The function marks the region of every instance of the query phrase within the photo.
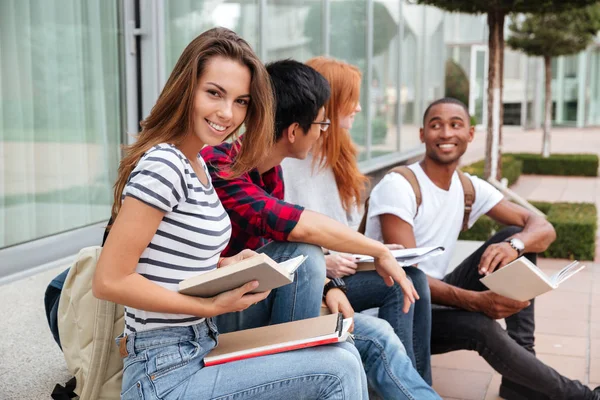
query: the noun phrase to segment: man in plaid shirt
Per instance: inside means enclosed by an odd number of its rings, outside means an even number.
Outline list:
[[[213,148],[207,147],[202,150],[202,157],[206,161],[213,184],[232,222],[232,238],[222,256],[232,255],[247,248],[265,253],[279,262],[301,255],[308,255],[307,259],[297,271],[294,283],[273,290],[267,299],[241,312],[218,316],[216,320],[220,333],[319,316],[326,269],[322,247],[337,251],[370,255],[375,258],[377,271],[389,286],[397,281],[404,293],[404,307],[405,313],[418,296],[413,286],[386,246],[370,239],[326,216],[283,201],[284,189],[281,161],[287,157],[304,158],[329,124],[323,107],[330,95],[328,82],[315,70],[299,62],[288,60],[266,65],[272,81],[276,102],[275,125],[275,145],[270,149],[265,149],[266,156],[257,168],[237,178],[227,179],[226,175],[237,154],[236,144],[225,143]],[[355,342],[365,364],[366,372],[377,391],[385,398],[440,399],[415,370],[400,341],[389,324],[381,319],[354,313],[342,289],[335,286],[328,291],[325,299],[332,312],[342,312],[345,317],[355,316]]]

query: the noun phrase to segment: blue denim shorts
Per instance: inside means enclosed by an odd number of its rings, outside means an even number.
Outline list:
[[[204,366],[203,358],[218,344],[218,332],[215,324],[210,318],[198,324],[184,327],[168,327],[119,336],[116,341],[124,360],[123,379],[121,398],[127,400],[178,398],[181,390],[185,390],[185,384],[189,377],[201,370]]]

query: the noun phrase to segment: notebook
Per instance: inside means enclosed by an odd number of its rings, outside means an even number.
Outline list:
[[[337,313],[303,320],[228,333],[219,335],[218,344],[204,359],[205,366],[211,366],[261,356],[345,341],[350,334],[349,329],[352,324],[352,318],[343,319],[342,313]]]
[[[299,256],[278,264],[266,254],[262,253],[241,261],[237,263],[213,270],[184,280],[179,283],[179,292],[183,294],[201,297],[211,297],[223,292],[237,288],[256,279],[260,285],[250,293],[262,292],[283,286],[293,282],[296,269],[306,260],[307,256]]]
[[[400,266],[407,266],[414,265],[429,258],[439,256],[445,251],[444,247],[439,246],[437,247],[426,247],[405,249],[391,250],[391,252],[398,262]],[[365,255],[354,254],[353,257],[357,266],[357,271],[366,271],[375,269],[374,262],[374,257]]]
[[[505,297],[520,301],[528,301],[542,294],[557,288],[562,283],[584,268],[578,261],[574,261],[566,266],[561,270],[550,276],[546,275],[543,271],[525,257],[520,257],[514,261],[495,271],[491,274],[480,279],[484,285],[494,292]]]

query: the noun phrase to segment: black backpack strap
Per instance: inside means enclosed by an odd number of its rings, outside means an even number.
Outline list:
[[[51,395],[52,399],[57,400],[68,400],[77,397],[74,391],[76,387],[76,378],[74,377],[67,382],[66,382],[64,387],[58,384],[55,387]]]

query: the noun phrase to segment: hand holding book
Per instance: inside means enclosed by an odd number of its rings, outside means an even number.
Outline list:
[[[562,283],[584,268],[584,265],[580,265],[578,261],[572,262],[556,273],[550,276],[546,275],[543,271],[525,257],[521,257],[496,271],[491,274],[480,279],[482,283],[495,293],[514,300],[521,301],[528,301],[542,294],[557,288]]]

